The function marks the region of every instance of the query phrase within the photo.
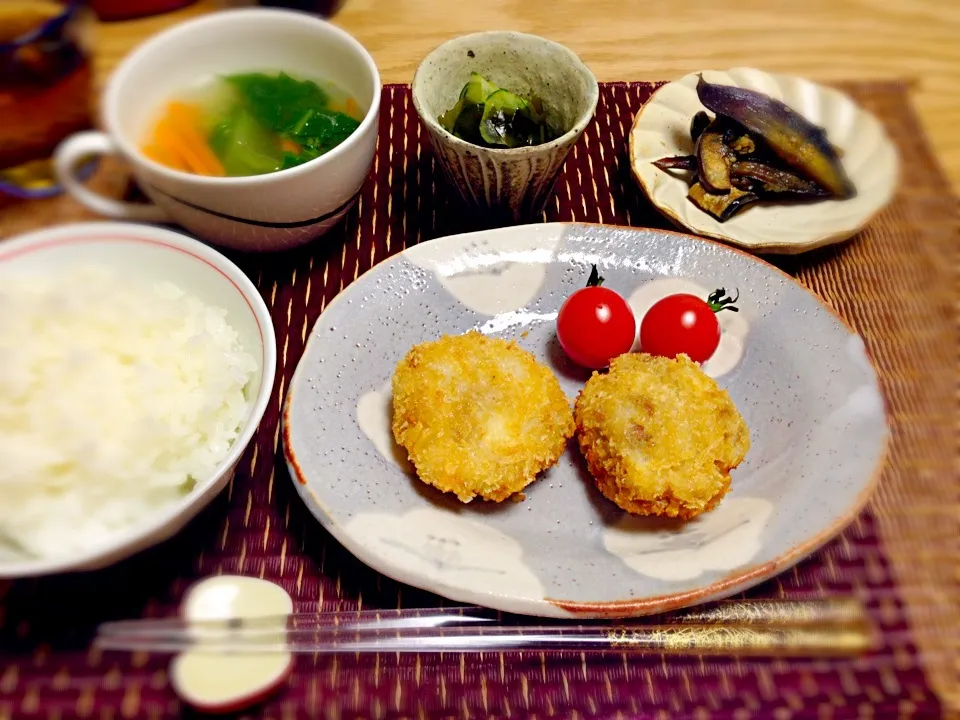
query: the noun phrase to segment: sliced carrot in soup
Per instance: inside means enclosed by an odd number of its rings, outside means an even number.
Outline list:
[[[155,159],[173,168],[208,176],[224,176],[225,172],[219,160],[209,147],[202,131],[202,115],[198,107],[182,102],[171,102],[167,106],[163,115],[156,126],[153,144]]]

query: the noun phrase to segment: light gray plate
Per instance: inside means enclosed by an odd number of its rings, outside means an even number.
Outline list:
[[[861,339],[821,301],[782,272],[752,256],[704,239],[664,231],[560,223],[528,225],[449,237],[420,244],[380,264],[353,283],[320,315],[285,399],[283,440],[286,458],[299,493],[322,525],[362,562],[395,579],[453,599],[512,612],[545,616],[613,617],[648,614],[725,597],[771,577],[820,547],[852,520],[867,501],[882,468],[888,437],[884,401]],[[687,523],[630,517],[599,495],[586,472],[574,440],[558,464],[527,488],[525,502],[461,504],[426,486],[409,473],[390,433],[390,381],[396,364],[413,344],[472,329],[516,340],[553,368],[572,403],[588,374],[567,361],[555,339],[555,316],[565,297],[584,284],[592,263],[597,263],[606,285],[628,297],[639,317],[659,296],[690,289],[705,294],[718,287],[740,290],[739,313],[720,313],[724,341],[705,369],[727,388],[751,430],[752,447],[744,463],[732,473],[732,490],[715,510]]]

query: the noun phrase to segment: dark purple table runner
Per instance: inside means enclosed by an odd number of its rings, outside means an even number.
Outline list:
[[[95,573],[15,583],[0,600],[0,717],[167,717],[188,712],[168,687],[165,658],[89,652],[87,643],[98,622],[126,617],[161,616],[175,612],[182,593],[192,580],[215,573],[242,573],[279,581],[292,595],[299,611],[443,605],[444,600],[378,575],[343,550],[306,511],[293,488],[277,446],[279,405],[312,325],[328,301],[368,268],[409,244],[474,228],[434,165],[405,86],[385,87],[375,167],[358,204],[339,227],[315,245],[280,256],[236,258],[258,285],[273,313],[280,352],[274,398],[231,486],[178,537],[113,568]],[[751,597],[808,597],[855,594],[866,603],[885,640],[882,650],[862,660],[772,661],[630,657],[615,653],[593,656],[522,653],[457,655],[301,657],[287,687],[247,714],[274,717],[664,717],[722,718],[759,717],[940,717],[942,708],[922,669],[874,517],[868,511],[824,550],[747,594]],[[652,90],[649,84],[604,83],[596,118],[569,158],[543,218],[641,226],[669,227],[644,201],[630,176],[624,138],[636,110]],[[797,258],[781,258],[776,263],[816,286],[818,263],[844,251],[828,249]],[[879,232],[855,242],[879,242],[883,225]],[[843,273],[825,281],[844,285]],[[858,313],[844,312],[858,326]],[[858,97],[869,107],[870,93]]]

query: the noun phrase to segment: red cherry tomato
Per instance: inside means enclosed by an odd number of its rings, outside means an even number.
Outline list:
[[[661,299],[647,311],[640,323],[640,348],[642,352],[672,358],[682,353],[701,364],[713,355],[720,343],[721,329],[715,313],[720,309],[737,310],[732,307],[724,307],[733,301],[721,301],[721,306],[711,305],[713,294],[709,302],[690,294],[676,294]]]
[[[564,351],[576,363],[589,369],[601,369],[607,367],[612,359],[631,350],[636,338],[636,321],[631,308],[624,298],[613,290],[599,286],[601,280],[595,270],[591,275],[591,284],[573,293],[564,303],[559,312],[557,320],[557,337]]]

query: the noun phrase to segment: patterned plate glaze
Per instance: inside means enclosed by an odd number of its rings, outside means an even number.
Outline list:
[[[857,190],[857,196],[848,200],[830,200],[792,205],[765,203],[756,204],[722,223],[694,206],[686,197],[689,184],[683,176],[656,168],[651,162],[666,156],[692,154],[694,150],[688,127],[695,112],[705,110],[696,93],[697,72],[660,87],[637,113],[629,140],[632,173],[651,203],[673,223],[694,233],[766,253],[795,254],[850,238],[892,199],[898,179],[899,165],[896,149],[879,121],[842,92],[791,76],[774,75],[752,68],[736,68],[725,72],[703,71],[703,77],[710,82],[749,88],[780,100],[812,122],[824,128],[831,143],[841,151],[842,162]]]
[[[880,473],[888,439],[884,401],[862,341],[831,309],[785,274],[750,255],[707,240],[665,231],[561,223],[529,225],[448,237],[420,244],[374,267],[340,294],[319,318],[293,379],[284,407],[283,444],[292,477],[307,506],[329,532],[362,561],[390,577],[456,600],[531,615],[611,617],[647,614],[728,596],[773,576],[818,548],[852,520],[867,500]],[[567,361],[555,338],[555,316],[564,299],[585,282],[592,262],[598,264],[606,285],[623,293],[639,315],[660,296],[689,289],[703,293],[720,286],[740,289],[740,313],[722,313],[723,343],[705,369],[727,388],[751,429],[752,447],[744,463],[733,472],[732,490],[714,511],[686,524],[627,516],[595,491],[574,440],[558,464],[527,488],[525,502],[461,504],[416,480],[392,439],[390,383],[394,367],[413,344],[471,329],[515,340],[553,368],[572,404],[588,374]]]

